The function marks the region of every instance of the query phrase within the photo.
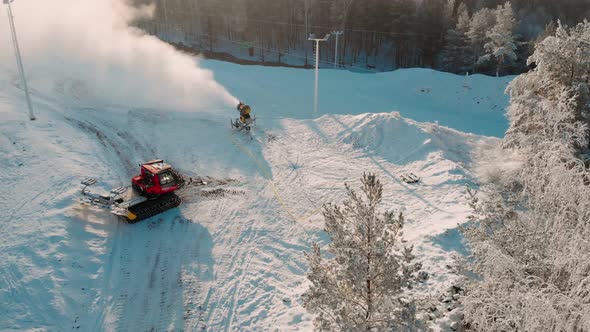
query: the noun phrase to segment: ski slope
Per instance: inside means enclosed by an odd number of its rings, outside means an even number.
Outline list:
[[[216,331],[259,330],[295,331],[312,330],[312,317],[301,305],[300,296],[306,287],[304,254],[314,241],[326,242],[320,211],[323,202],[340,202],[344,197],[344,181],[355,185],[364,172],[376,172],[385,184],[385,205],[406,214],[405,237],[431,278],[417,290],[418,295],[435,294],[454,280],[447,267],[453,253],[466,254],[456,228],[470,213],[464,199],[466,185],[474,186],[472,151],[496,144],[505,129],[504,110],[508,100],[502,93],[510,78],[462,77],[418,68],[374,75],[323,69],[320,74],[320,114],[313,114],[313,71],[240,65],[199,59],[199,65],[212,71],[216,80],[231,93],[252,106],[258,123],[251,136],[230,131],[229,120],[237,116],[235,108],[196,103],[191,111],[110,102],[108,96],[84,88],[86,82],[73,78],[64,80],[42,71],[29,75],[38,121],[28,122],[23,95],[14,72],[5,70],[0,77],[0,177],[5,190],[0,192],[0,303],[0,330],[101,330],[134,331],[205,330]],[[102,180],[102,189],[128,184],[141,162],[161,157],[187,175],[210,177],[206,187],[188,186],[181,194],[184,202],[179,208],[134,225],[124,224],[104,211],[78,205],[79,178],[90,175]],[[408,185],[398,178],[409,171],[424,179],[419,185]]]

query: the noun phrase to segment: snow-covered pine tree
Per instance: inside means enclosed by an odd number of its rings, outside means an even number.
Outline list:
[[[514,17],[514,13],[510,2],[507,2],[503,5],[498,6],[494,13],[496,18],[494,27],[486,33],[486,35],[488,42],[483,46],[487,53],[480,57],[480,62],[485,62],[493,60],[497,63],[496,72],[496,76],[499,76],[501,69],[506,61],[512,61],[516,60],[516,46],[513,35],[516,25],[516,21]]]
[[[303,297],[305,308],[310,312],[316,314],[315,325],[317,329],[324,331],[374,331],[397,330],[412,331],[414,324],[414,302],[404,296],[403,289],[412,285],[416,272],[412,264],[412,248],[402,248],[400,242],[402,234],[403,218],[402,214],[396,215],[390,210],[380,214],[378,210],[382,199],[383,186],[375,175],[365,174],[361,180],[362,184],[362,195],[346,185],[348,199],[340,206],[329,204],[324,207],[325,229],[332,241],[326,248],[330,258],[323,258],[319,245],[314,243],[312,252],[307,255],[309,266],[308,278],[312,284]]]
[[[508,113],[511,123],[503,143],[505,147],[516,147],[538,152],[547,141],[559,142],[572,148],[577,148],[588,145],[584,140],[587,122],[579,122],[580,118],[588,120],[587,110],[582,104],[588,100],[588,85],[586,81],[590,72],[590,31],[586,31],[590,24],[584,23],[568,31],[560,24],[555,32],[555,36],[550,36],[536,46],[536,51],[527,61],[536,64],[536,70],[520,76],[512,82],[508,89],[511,96],[511,104]]]
[[[486,34],[495,24],[496,17],[493,11],[488,8],[483,8],[474,13],[470,22],[468,31],[467,32],[467,36],[470,42],[472,48],[473,62],[473,70],[475,70],[479,62],[479,60],[484,51],[484,46],[486,43]]]
[[[467,32],[469,31],[471,19],[468,8],[466,4],[462,2],[459,6],[457,10],[457,22],[456,29],[464,33],[467,39]]]
[[[465,322],[475,331],[590,331],[590,185],[590,173],[584,161],[589,149],[590,105],[588,78],[590,71],[590,23],[585,22],[569,30],[559,25],[554,35],[537,44],[535,52],[528,62],[535,62],[537,68],[516,78],[508,87],[512,101],[509,109],[510,127],[503,142],[504,155],[517,153],[521,158],[520,167],[497,184],[485,185],[478,197],[472,197],[475,221],[463,230],[474,258],[471,268],[480,278],[472,280],[463,299]]]

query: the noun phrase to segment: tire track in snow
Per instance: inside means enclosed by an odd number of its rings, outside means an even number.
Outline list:
[[[150,310],[153,306],[153,302],[150,296],[144,296],[141,310],[137,310],[138,314],[134,320],[134,321],[140,323],[137,326],[137,330],[142,331],[148,330],[145,327],[145,317],[148,317]],[[158,251],[158,253],[154,259],[155,261],[149,273],[148,278],[148,289],[152,289],[155,287],[156,279],[155,271],[159,264],[160,255]],[[146,248],[151,248],[153,244],[152,240],[148,240],[146,244]],[[145,265],[149,267],[150,261],[150,257],[146,257],[145,261]]]
[[[274,216],[277,206],[275,201],[270,197],[263,199],[259,196],[253,201],[246,201],[247,208],[233,210],[230,215],[234,221],[239,216],[243,220],[249,220],[239,226],[239,234],[235,243],[236,249],[239,251],[234,254],[229,262],[221,267],[225,269],[224,273],[216,282],[223,286],[217,294],[217,298],[221,300],[210,313],[208,317],[208,326],[215,330],[229,331],[233,329],[233,323],[236,319],[236,315],[238,310],[238,304],[241,298],[243,284],[249,280],[248,274],[251,261],[256,255],[258,249],[259,230],[269,227],[267,223],[272,220],[264,216],[268,216],[270,210]],[[250,189],[261,193],[267,185],[263,187]],[[236,238],[234,233],[231,238]],[[277,222],[273,220],[273,225]],[[247,212],[246,216],[242,215]]]
[[[225,328],[225,331],[229,331],[232,329],[235,315],[236,305],[236,299],[239,299],[241,294],[241,286],[244,281],[244,279],[240,277],[237,282],[235,289],[231,297],[231,303],[227,310],[228,322]],[[253,250],[252,246],[246,255],[247,258],[245,266],[243,269],[242,274],[245,274],[248,270],[251,261],[253,256]],[[256,234],[252,237],[256,239]]]
[[[208,283],[207,290],[201,304],[202,310],[207,313],[207,317],[204,320],[204,326],[207,327],[209,326],[211,314],[210,303],[215,302],[215,285],[211,285],[217,281],[213,281]],[[220,218],[225,208],[226,199],[223,198],[218,200],[214,201],[214,207],[211,209],[209,214],[214,218]],[[212,235],[216,239],[222,239],[218,234],[225,233],[227,229],[231,227],[231,223],[225,219],[226,221],[223,225],[222,229],[217,231]],[[229,249],[229,245],[225,245],[221,254],[220,262],[217,264],[221,266],[226,258],[226,254]],[[214,247],[219,244],[219,240],[214,242]],[[229,242],[233,240],[233,237],[230,236]],[[214,278],[216,278],[216,273],[214,273]],[[213,309],[214,311],[214,306],[211,306]]]
[[[113,238],[113,243],[111,247],[112,253],[107,261],[104,262],[105,267],[104,278],[109,281],[100,292],[105,302],[102,310],[108,310],[108,312],[101,313],[98,318],[103,320],[94,324],[101,329],[107,328],[113,321],[117,330],[128,330],[127,310],[130,297],[128,293],[130,273],[129,267],[131,259],[127,245],[130,242],[124,238],[127,228],[123,225],[117,225]],[[111,162],[115,169],[119,169],[119,178],[126,178],[126,173],[130,170],[132,163],[127,155],[122,153],[122,150],[129,150],[126,142],[118,136],[113,134],[108,126],[100,127],[101,121],[93,119],[92,123],[80,115],[86,113],[90,109],[85,109],[75,113],[76,119],[70,114],[64,117],[66,121],[76,126],[86,133],[92,138],[97,138],[104,149],[104,153]],[[115,165],[123,165],[123,167],[118,167]],[[112,291],[118,291],[114,295]],[[112,266],[116,266],[115,270]]]
[[[112,290],[120,301],[106,321],[116,321],[115,330],[128,329],[143,331],[151,330],[158,331],[178,330],[182,328],[185,296],[179,292],[195,293],[194,289],[200,289],[200,281],[194,279],[190,285],[183,281],[183,271],[187,271],[186,266],[192,262],[191,253],[197,252],[194,235],[199,235],[192,231],[191,224],[179,215],[168,218],[163,218],[153,224],[159,225],[152,229],[146,224],[137,224],[128,227],[121,240],[126,242],[125,248],[120,252],[121,256],[126,255],[137,259],[122,260],[119,270],[129,272],[130,277],[128,283],[125,275],[114,278],[111,286]]]
[[[152,279],[157,281],[157,285],[161,290],[157,301],[158,309],[153,308],[154,302],[148,294],[144,295],[137,285],[131,285],[129,280],[132,273],[138,278],[142,278],[141,273],[144,267],[133,261],[133,257],[141,257],[141,253],[133,249],[133,243],[142,241],[135,241],[129,227],[118,227],[115,236],[120,243],[112,249],[119,250],[114,256],[119,256],[118,260],[105,262],[107,266],[119,262],[118,275],[114,277],[104,276],[112,281],[107,287],[102,290],[112,304],[113,311],[102,318],[109,322],[115,322],[116,330],[127,330],[131,327],[142,327],[147,323],[157,330],[167,330],[172,314],[173,303],[176,296],[175,288],[168,275],[168,269],[169,257],[175,257],[171,248],[164,248],[161,241],[155,253],[159,259],[154,260]],[[119,131],[97,119],[93,118],[92,124],[86,120],[66,117],[66,119],[88,133],[96,137],[104,147],[106,154],[113,156],[112,160],[118,160],[123,167],[122,179],[127,177],[123,173],[127,173],[134,169],[132,158],[126,151],[134,151],[142,155],[153,153],[153,151],[146,147],[124,131]],[[153,252],[153,248],[148,248],[148,252]],[[177,278],[172,278],[175,284]],[[151,313],[143,316],[142,313]],[[114,270],[108,273],[116,273]],[[99,324],[104,326],[105,322]],[[171,239],[170,243],[175,243]],[[161,258],[167,256],[165,260]]]
[[[223,218],[226,222],[223,227],[215,232],[214,238],[218,239],[214,245],[219,245],[223,244],[223,249],[219,256],[220,258],[216,266],[215,280],[210,284],[203,305],[206,312],[205,321],[207,327],[213,330],[227,329],[229,327],[227,317],[228,311],[227,304],[236,302],[231,300],[231,296],[235,294],[237,283],[242,279],[242,275],[246,272],[247,268],[246,264],[250,250],[251,244],[256,237],[255,231],[253,232],[257,219],[252,217],[248,222],[242,223],[238,223],[232,222],[240,219],[244,219],[243,214],[249,209],[234,203],[234,205],[225,215],[216,215],[216,218]],[[248,208],[256,210],[257,206],[253,205]],[[240,202],[243,204],[250,202]],[[226,236],[222,236],[225,232]]]
[[[191,273],[190,269],[186,268],[181,271],[179,282],[183,290],[183,321],[184,319],[183,328],[187,331],[196,331],[199,329],[203,329],[202,318],[202,307],[199,303],[202,295],[202,286],[199,277],[202,276],[200,250],[199,245],[197,245],[191,253],[191,257],[194,257],[197,269],[196,273],[196,277]]]
[[[119,265],[117,284],[114,288],[119,290],[123,290],[123,292],[116,295],[115,302],[115,309],[114,314],[116,318],[116,330],[121,331],[128,330],[127,319],[119,319],[122,317],[127,317],[127,311],[128,307],[127,304],[130,298],[127,290],[129,289],[130,273],[128,266],[131,260],[128,249],[124,247],[119,254],[120,267]]]
[[[224,284],[230,283],[225,289],[223,301],[219,307],[221,311],[221,317],[226,317],[225,324],[224,329],[227,330],[229,326],[234,309],[236,292],[239,288],[239,284],[243,281],[242,277],[247,270],[249,264],[250,256],[252,249],[252,241],[256,238],[256,234],[252,230],[252,224],[240,235],[247,234],[247,240],[239,242],[241,248],[246,247],[241,251],[240,255],[235,254],[227,270],[232,272],[230,279],[227,275],[223,283]],[[217,309],[210,320],[214,321],[219,311]],[[236,266],[236,262],[243,262],[240,265]],[[226,305],[230,302],[230,306]]]
[[[228,288],[229,277],[234,272],[233,267],[235,264],[241,251],[238,249],[239,241],[237,241],[242,233],[243,224],[238,225],[229,231],[230,242],[224,246],[224,251],[217,266],[216,270],[221,270],[220,274],[215,273],[215,281],[209,287],[206,299],[204,306],[208,313],[206,320],[206,324],[209,328],[214,323],[219,309],[220,302],[225,292],[223,291]]]

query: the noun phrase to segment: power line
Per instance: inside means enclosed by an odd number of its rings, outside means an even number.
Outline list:
[[[350,32],[367,33],[372,33],[390,36],[419,36],[423,37],[434,36],[439,36],[439,33],[428,33],[406,32],[389,32],[375,30],[371,30],[346,28],[336,28],[327,26],[309,25],[308,24],[307,28],[324,29],[329,31],[336,30],[341,30]],[[307,26],[305,24],[301,24],[277,21],[266,20],[244,17],[231,17],[219,15],[208,14],[188,14],[185,12],[180,12],[182,15],[189,16],[192,18],[197,17],[204,17],[221,18],[226,19],[232,21],[239,21],[254,22],[265,23],[269,24],[290,26],[301,27],[305,28]],[[179,13],[179,11],[170,11],[168,8],[167,12],[168,14],[173,13]]]
[[[268,48],[248,42],[240,40],[234,39],[235,40],[230,39],[203,33],[188,32],[184,32],[185,35],[193,37],[196,36],[206,37],[220,41],[225,41],[239,45],[243,45],[246,44],[253,48],[287,56],[304,59],[308,57]],[[352,69],[354,69],[376,73],[381,73],[381,71],[371,69],[363,67],[356,66],[343,64],[342,67]],[[327,64],[332,65],[333,63],[328,61],[322,60],[318,62]],[[182,31],[178,27],[170,26],[171,27],[178,31]],[[158,25],[162,25],[157,23],[156,23]]]
[[[334,67],[337,68],[338,62],[338,46],[339,36],[342,35],[343,35],[343,31],[333,31],[331,32],[335,37],[335,46]]]

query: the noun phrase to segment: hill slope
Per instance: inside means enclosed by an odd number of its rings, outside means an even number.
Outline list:
[[[386,206],[407,214],[406,237],[432,278],[417,291],[427,295],[447,286],[453,277],[446,269],[452,252],[465,253],[454,229],[470,212],[464,201],[464,187],[476,181],[470,173],[471,153],[478,145],[495,144],[496,139],[462,133],[455,129],[498,135],[505,129],[502,111],[507,101],[501,95],[507,80],[481,77],[460,77],[424,70],[408,70],[376,75],[323,70],[321,74],[321,114],[314,116],[310,102],[313,71],[245,66],[210,61],[201,61],[229,91],[251,104],[258,119],[253,138],[229,130],[229,119],[238,115],[234,108],[194,105],[194,113],[172,109],[149,109],[100,101],[100,92],[89,96],[74,79],[65,85],[49,75],[33,74],[30,79],[39,120],[27,122],[22,93],[12,72],[0,81],[0,176],[5,187],[14,189],[0,193],[0,207],[2,211],[0,263],[0,301],[12,304],[3,308],[0,329],[85,330],[114,329],[157,330],[209,328],[213,330],[310,330],[312,317],[301,307],[299,296],[306,288],[304,251],[315,241],[326,241],[319,210],[324,202],[343,200],[343,182],[355,183],[364,171],[375,172],[384,180]],[[189,176],[210,176],[210,186],[185,188],[181,207],[135,225],[126,225],[105,212],[76,204],[80,177],[93,176],[103,180],[103,189],[128,183],[139,162],[161,157]],[[407,185],[398,177],[405,172],[417,173],[424,181],[418,185]],[[441,123],[421,123],[407,118]]]

